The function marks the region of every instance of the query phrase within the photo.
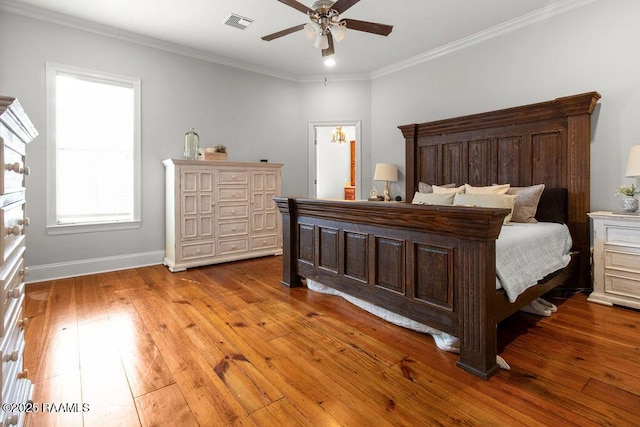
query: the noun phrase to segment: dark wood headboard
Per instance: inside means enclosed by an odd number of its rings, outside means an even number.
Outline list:
[[[399,126],[406,140],[406,198],[410,201],[420,182],[439,185],[452,183],[478,186],[509,183],[513,186],[526,186],[543,183],[548,188],[566,188],[568,192],[568,224],[574,243],[574,250],[589,253],[589,226],[587,214],[590,208],[590,162],[591,114],[601,96],[596,91],[534,104],[425,123]],[[587,269],[577,287],[586,289],[590,287]],[[588,267],[588,254],[580,262]]]

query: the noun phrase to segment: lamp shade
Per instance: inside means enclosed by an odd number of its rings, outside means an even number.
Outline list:
[[[391,181],[393,182],[398,180],[398,172],[397,168],[394,164],[388,163],[378,163],[375,168],[374,177],[374,181]]]
[[[626,177],[640,177],[640,145],[635,145],[630,148],[627,165],[626,172]]]

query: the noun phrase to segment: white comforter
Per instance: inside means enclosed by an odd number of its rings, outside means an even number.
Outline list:
[[[521,293],[549,274],[567,266],[570,261],[569,253],[572,245],[571,237],[567,226],[562,224],[548,223],[540,223],[534,224],[511,223],[502,227],[500,235],[496,242],[496,272],[499,283],[505,291],[510,301],[514,302]]]

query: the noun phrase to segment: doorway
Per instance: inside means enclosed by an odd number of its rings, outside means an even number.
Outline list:
[[[360,199],[361,189],[361,128],[360,121],[334,121],[330,122],[309,122],[309,196],[315,198],[338,199]],[[332,141],[332,137],[339,126],[344,134],[344,142]]]

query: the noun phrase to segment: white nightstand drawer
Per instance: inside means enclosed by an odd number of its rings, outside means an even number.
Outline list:
[[[640,273],[640,253],[632,252],[631,250],[609,249],[605,249],[605,268],[610,269],[616,269]]]
[[[632,227],[625,227],[605,225],[606,235],[605,240],[605,244],[611,244],[620,245],[636,247],[640,247],[640,229]]]
[[[620,296],[626,298],[632,298],[640,302],[640,275],[620,274],[621,275],[605,273],[605,293]]]

